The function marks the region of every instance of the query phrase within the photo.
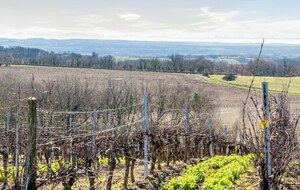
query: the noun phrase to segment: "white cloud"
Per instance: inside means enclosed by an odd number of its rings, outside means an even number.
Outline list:
[[[111,39],[142,40],[153,40],[198,41],[211,41],[236,42],[240,40],[242,42],[260,42],[262,38],[266,38],[267,42],[295,42],[299,43],[300,36],[298,31],[300,31],[300,18],[263,17],[259,18],[242,16],[248,13],[233,10],[229,11],[221,10],[216,11],[213,7],[204,7],[196,10],[183,12],[166,17],[156,17],[143,13],[143,16],[132,12],[126,12],[114,15],[114,13],[102,12],[99,14],[87,14],[71,17],[65,17],[57,22],[49,20],[37,20],[34,24],[25,26],[12,25],[8,27],[4,27],[0,28],[0,33],[2,37],[22,38],[30,37],[61,38],[88,38]]]
[[[75,22],[75,25],[80,26],[97,26],[103,23],[104,22],[109,20],[109,19],[104,17],[104,16],[97,14],[88,14],[86,15],[82,15],[76,18],[71,22]]]
[[[133,21],[137,20],[141,18],[141,15],[135,13],[127,12],[126,13],[118,14],[118,16],[122,19],[126,21]]]
[[[211,7],[202,7],[199,12],[198,15],[201,19],[206,19],[210,20],[221,21],[219,22],[225,21],[233,17],[238,15],[239,13],[240,12],[236,10],[232,11],[224,11],[222,12],[212,11]]]

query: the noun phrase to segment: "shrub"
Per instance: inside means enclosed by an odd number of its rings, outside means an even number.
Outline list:
[[[210,76],[208,72],[204,72],[203,75],[204,76],[210,78]]]
[[[224,76],[223,79],[223,80],[230,81],[234,81],[237,77],[235,75],[231,74],[228,74]]]

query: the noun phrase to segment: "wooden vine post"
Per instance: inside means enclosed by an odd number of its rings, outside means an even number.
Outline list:
[[[88,173],[90,185],[90,190],[95,190],[95,174],[92,169],[97,169],[97,151],[95,137],[96,139],[97,123],[97,112],[95,108],[92,113],[93,123],[93,128],[92,145],[92,158],[87,161],[88,162],[87,167],[88,165]],[[92,163],[93,165],[94,168],[92,168]]]
[[[148,108],[148,96],[146,93],[144,96],[144,174],[146,178],[148,175],[148,122],[149,124],[148,117],[148,113],[149,115]]]
[[[20,106],[20,88],[19,86],[18,93],[18,100],[17,109],[16,118],[16,122],[15,127],[16,125],[15,136],[15,182],[14,189],[19,190],[17,189],[22,189],[20,188],[19,179],[19,122]]]
[[[270,120],[269,105],[268,86],[268,82],[264,82],[262,83],[263,99],[263,103],[264,119],[265,127],[264,125],[265,133],[265,153],[266,175],[267,180],[268,184],[268,189],[271,190],[272,188],[272,173],[271,156],[271,152],[270,133]]]
[[[5,148],[3,156],[3,161],[4,177],[4,186],[5,188],[8,183],[8,168],[9,152],[10,152],[9,149],[9,136],[10,120],[10,114],[11,113],[7,112],[6,120],[5,135],[5,139],[4,148]]]
[[[212,135],[213,131],[212,126],[212,120],[210,114],[208,117],[208,123],[209,139],[209,152],[210,156],[214,156],[214,150],[213,139]]]
[[[72,136],[73,130],[73,121],[72,116],[70,113],[69,120],[69,130],[68,128],[70,143],[69,141],[70,145],[69,143],[70,148],[69,146],[70,150],[70,160],[72,164],[72,167],[75,167],[74,150],[73,152],[73,140]]]
[[[185,104],[185,110],[184,108],[185,112],[185,147],[186,145],[185,150],[185,162],[189,159],[190,155],[189,139],[189,131],[190,133],[189,126],[189,108],[188,104]]]
[[[27,156],[26,160],[25,181],[26,190],[33,190],[37,189],[36,186],[37,166],[37,161],[36,157],[37,151],[36,143],[37,131],[37,108],[36,110],[37,103],[37,99],[34,97],[30,97],[28,98],[29,110],[29,116],[28,120],[29,126],[29,138]]]
[[[96,145],[95,138],[97,130],[97,112],[95,108],[92,114],[93,120],[93,129],[92,144],[92,151],[93,159],[97,158],[96,157],[96,153],[97,155],[96,150]]]

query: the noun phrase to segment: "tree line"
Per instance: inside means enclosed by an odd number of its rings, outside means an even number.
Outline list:
[[[220,74],[226,74],[230,73],[233,74],[246,75],[269,76],[300,76],[300,58],[280,59],[272,61],[261,59],[258,65],[254,59],[245,64],[232,64],[222,61],[213,61],[203,56],[196,56],[190,57],[178,54],[173,54],[169,55],[164,58],[153,57],[151,58],[128,58],[122,59],[108,55],[104,55],[100,56],[94,52],[90,55],[84,55],[76,53],[60,53],[48,52],[40,49],[34,48],[13,47],[5,48],[0,46],[0,65],[4,64],[8,65],[11,64],[49,66],[85,68],[107,69],[138,71],[172,72],[181,73]]]

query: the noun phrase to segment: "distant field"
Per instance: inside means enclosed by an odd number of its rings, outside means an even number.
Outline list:
[[[261,89],[261,83],[266,80],[269,84],[269,90],[275,92],[280,92],[288,85],[290,85],[288,90],[290,94],[300,94],[300,77],[260,77],[256,76],[254,82],[254,88],[259,89]],[[234,81],[226,81],[222,79],[224,75],[210,75],[210,78],[208,78],[204,77],[206,81],[214,83],[221,83],[223,84],[236,86],[244,88],[248,88],[251,82],[252,78],[251,76],[237,76],[236,80]]]
[[[155,59],[155,58],[141,57],[115,57],[114,59],[119,62],[120,61],[136,61],[142,59],[150,60],[151,59]],[[160,60],[158,61],[168,61],[172,59],[166,57],[164,58],[161,57],[156,59]]]

